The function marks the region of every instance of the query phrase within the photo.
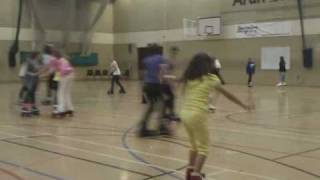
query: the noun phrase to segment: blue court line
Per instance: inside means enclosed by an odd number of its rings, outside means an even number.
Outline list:
[[[132,150],[129,146],[127,140],[128,135],[131,130],[136,126],[134,125],[126,130],[123,134],[121,139],[122,141],[122,146],[127,150],[130,155],[138,161],[147,164],[151,166],[147,166],[162,173],[164,173],[176,179],[183,180],[185,180],[184,179],[173,174],[170,174],[175,172],[168,172],[160,168],[154,166],[149,162],[145,160],[132,151]]]
[[[42,176],[44,176],[51,179],[58,180],[66,180],[63,178],[55,176],[45,173],[35,170],[28,168],[29,167],[24,167],[14,163],[1,160],[0,159],[0,163],[14,167],[19,168],[20,168],[29,172]]]

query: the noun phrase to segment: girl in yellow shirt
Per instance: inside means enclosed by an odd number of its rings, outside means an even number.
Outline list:
[[[217,90],[227,98],[245,109],[249,111],[250,107],[242,102],[232,94],[221,87],[219,78],[215,74],[214,63],[214,59],[210,58],[206,53],[197,53],[192,59],[183,76],[184,90],[184,102],[180,116],[189,137],[189,140],[191,144],[191,148],[189,156],[189,166],[186,175],[186,180],[202,180],[201,170],[205,162],[208,153],[209,141],[209,134],[207,118],[208,112],[208,104],[209,94],[212,89]]]

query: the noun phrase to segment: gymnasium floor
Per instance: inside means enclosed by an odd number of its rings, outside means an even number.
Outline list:
[[[75,117],[62,120],[50,119],[50,108],[41,106],[42,114],[39,118],[23,118],[19,116],[16,97],[20,84],[0,84],[0,110],[1,114],[0,123],[0,179],[7,180],[135,180],[153,179],[158,180],[183,180],[187,157],[188,143],[184,129],[178,126],[178,133],[172,138],[167,137],[143,139],[135,137],[135,126],[141,116],[144,106],[140,102],[140,88],[138,82],[124,82],[129,94],[106,96],[106,82],[99,81],[91,82],[77,82],[74,87],[74,102],[77,108]],[[226,86],[244,100],[256,101],[256,111],[248,114],[229,102],[223,96],[219,98],[217,112],[210,117],[211,144],[210,155],[204,170],[210,180],[313,180],[320,179],[320,90],[315,88],[295,87],[280,88],[272,87],[256,87],[251,90],[244,86],[230,86]],[[39,93],[42,99],[44,90],[42,87]]]

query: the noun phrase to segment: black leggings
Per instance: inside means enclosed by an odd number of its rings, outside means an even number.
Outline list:
[[[252,77],[253,75],[252,74],[248,74],[248,84],[249,86],[252,81]]]
[[[161,84],[161,91],[164,101],[164,105],[163,114],[166,115],[167,115],[167,110],[168,112],[169,110],[169,114],[168,115],[172,115],[176,114],[174,112],[174,105],[175,97],[171,87],[169,84]]]
[[[120,88],[120,91],[123,92],[125,92],[125,90],[121,83],[120,82],[120,75],[112,75],[111,86],[110,93],[113,93],[114,91],[114,86],[115,82]]]
[[[145,83],[144,86],[143,90],[148,102],[148,107],[145,113],[142,118],[141,123],[141,127],[140,131],[143,132],[143,131],[147,131],[148,124],[150,120],[150,118],[155,109],[156,104],[157,105],[160,105],[161,111],[161,116],[162,116],[163,102],[163,100],[161,92],[161,88],[160,84],[154,83]],[[159,118],[159,130],[164,130],[166,129],[165,124],[162,120],[162,117],[160,117]]]
[[[19,98],[20,100],[24,100],[25,97],[27,93],[28,89],[28,88],[23,84],[19,92]]]
[[[35,105],[36,99],[36,92],[38,85],[38,78],[36,77],[33,78],[28,80],[31,82],[27,82],[27,86],[26,84],[27,89],[27,93],[24,99],[24,103],[26,103],[30,104]]]

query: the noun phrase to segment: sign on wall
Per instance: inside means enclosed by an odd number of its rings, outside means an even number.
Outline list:
[[[264,37],[283,36],[287,36],[291,34],[291,30],[290,23],[286,22],[270,22],[266,23],[258,23],[242,24],[236,25],[236,37],[239,38],[245,38]]]
[[[244,6],[255,5],[266,4],[273,3],[277,3],[285,1],[286,0],[233,0],[233,4],[231,5],[236,6]]]
[[[228,12],[237,11],[235,12],[242,11],[254,10],[265,9],[276,8],[293,6],[294,8],[297,5],[295,0],[222,0],[221,3],[222,11],[224,12]],[[312,1],[314,0],[310,0]]]

